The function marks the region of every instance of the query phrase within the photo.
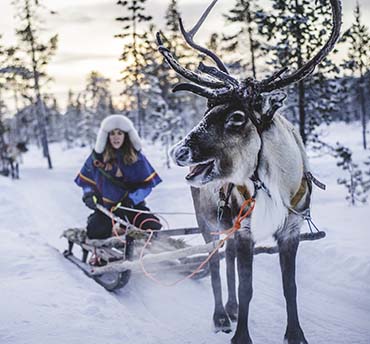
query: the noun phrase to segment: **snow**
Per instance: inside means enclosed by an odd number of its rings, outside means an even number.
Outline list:
[[[55,169],[48,170],[39,150],[34,147],[25,155],[21,170],[21,179],[14,181],[0,176],[0,250],[1,254],[0,309],[0,344],[66,343],[71,344],[89,343],[172,344],[229,343],[232,334],[213,333],[212,324],[213,300],[209,278],[198,281],[188,280],[171,288],[160,286],[140,275],[132,277],[128,285],[118,292],[110,293],[88,278],[60,254],[66,247],[65,239],[60,238],[61,232],[66,228],[84,225],[89,211],[82,203],[80,189],[73,184],[73,179],[89,152],[88,148],[63,149],[62,145],[54,144],[50,147]],[[298,299],[301,324],[310,343],[370,344],[370,257],[369,204],[350,208],[345,198],[345,189],[336,183],[336,178],[343,173],[336,167],[333,159],[312,153],[311,166],[316,177],[327,184],[327,191],[314,190],[312,215],[316,224],[327,233],[327,237],[320,241],[302,243],[298,252],[297,271]],[[251,303],[250,318],[250,331],[255,344],[282,343],[285,330],[286,314],[277,255],[258,255],[254,265],[254,296]],[[144,150],[160,174],[164,182],[157,187],[148,200],[150,207],[158,211],[193,212],[189,188],[184,181],[185,170],[180,168],[165,169],[161,147],[147,144]],[[350,146],[358,163],[370,156],[361,149],[360,127],[334,123],[328,130],[325,140],[334,143],[338,140]],[[195,226],[194,215],[165,215],[171,227]],[[199,236],[191,236],[186,239],[191,243],[201,243]],[[166,283],[179,277],[171,275],[166,277]]]

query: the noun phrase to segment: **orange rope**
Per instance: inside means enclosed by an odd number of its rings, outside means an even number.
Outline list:
[[[154,277],[151,273],[147,272],[144,266],[143,260],[144,254],[145,249],[149,244],[155,231],[149,229],[150,234],[141,251],[139,261],[143,272],[146,277],[159,284],[163,286],[170,287],[175,285],[187,279],[191,278],[199,272],[210,260],[213,256],[224,244],[235,232],[239,230],[241,226],[241,222],[251,214],[254,208],[255,204],[255,199],[249,198],[243,202],[236,220],[234,224],[231,228],[227,230],[222,232],[222,234],[226,234],[225,238],[220,240],[213,251],[209,254],[207,258],[190,274],[171,283],[164,283]],[[247,211],[243,215],[243,213],[247,207],[249,207]]]
[[[234,225],[230,228],[222,231],[216,232],[211,232],[211,234],[216,235],[223,234],[227,235],[231,232],[233,233],[237,230],[239,230],[241,226],[241,222],[250,215],[254,208],[255,204],[255,199],[251,198],[248,199],[244,201],[241,207],[236,220],[235,221]],[[243,212],[248,205],[250,207],[249,208],[243,216]]]
[[[120,238],[120,236],[117,231],[115,227],[116,222],[115,224],[113,217],[112,219],[111,217],[112,225],[112,229],[113,233],[118,239],[120,241],[125,244],[126,244],[126,241]],[[112,207],[111,210],[112,214],[115,209],[116,211],[116,207]]]

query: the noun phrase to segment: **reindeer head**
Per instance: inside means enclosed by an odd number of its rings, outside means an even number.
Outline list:
[[[201,122],[181,141],[173,147],[170,153],[174,161],[181,166],[191,166],[191,171],[186,178],[193,186],[199,186],[215,180],[221,180],[236,183],[242,183],[247,178],[251,177],[257,166],[262,142],[261,134],[273,125],[273,116],[282,105],[285,95],[276,91],[310,75],[314,69],[332,49],[339,35],[341,20],[341,6],[339,0],[330,0],[333,16],[333,29],[327,42],[313,58],[295,72],[285,76],[286,68],[282,69],[270,77],[260,81],[250,78],[240,81],[229,75],[227,68],[219,58],[211,51],[195,43],[192,39],[218,0],[213,0],[191,31],[186,32],[180,17],[179,22],[182,33],[186,41],[190,46],[211,58],[216,63],[217,68],[200,63],[197,71],[188,70],[179,64],[168,49],[164,47],[160,33],[157,33],[157,41],[160,51],[171,67],[179,74],[193,83],[182,83],[175,86],[173,91],[189,91],[202,96],[208,99],[208,108]]]

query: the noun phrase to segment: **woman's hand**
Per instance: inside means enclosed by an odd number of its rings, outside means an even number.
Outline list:
[[[134,206],[134,204],[132,200],[127,196],[123,198],[120,202],[122,206],[129,208],[133,208]]]
[[[82,198],[83,201],[87,207],[93,210],[96,210],[97,206],[96,208],[97,203],[100,203],[101,198],[100,197],[96,192],[92,191],[84,194]]]

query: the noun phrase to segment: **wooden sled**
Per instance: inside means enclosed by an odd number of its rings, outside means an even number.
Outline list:
[[[68,242],[68,248],[63,252],[64,257],[76,265],[88,276],[109,291],[113,291],[123,287],[127,284],[132,274],[143,272],[143,265],[152,273],[175,272],[188,276],[200,266],[221,242],[217,240],[203,245],[189,246],[181,239],[175,239],[176,236],[181,236],[202,233],[198,228],[181,228],[156,231],[150,244],[145,250],[145,255],[140,259],[140,254],[149,233],[133,226],[120,219],[99,204],[98,209],[115,221],[126,227],[126,234],[118,237],[113,237],[103,240],[91,240],[87,238],[85,229],[79,228],[74,228],[64,231],[62,235]],[[318,232],[303,233],[299,236],[300,241],[317,240],[325,237],[325,232],[316,230]],[[254,250],[254,255],[264,253],[271,254],[278,253],[278,246],[269,247],[257,246]],[[209,267],[207,262],[190,278],[197,279],[205,277],[209,274]],[[74,255],[73,248],[76,244],[82,250],[81,259]],[[220,257],[224,259],[224,252],[220,251]]]
[[[126,236],[114,237],[103,240],[91,240],[87,238],[86,230],[82,228],[72,228],[63,232],[62,237],[66,238],[68,242],[68,248],[63,252],[64,257],[81,269],[87,276],[93,279],[107,290],[112,291],[124,287],[128,282],[132,274],[143,272],[139,263],[139,256],[144,244],[145,239],[142,233],[131,233],[132,237],[128,241]],[[146,253],[143,260],[144,264],[150,271],[150,273],[175,272],[185,275],[189,274],[193,271],[207,258],[208,254],[191,254],[193,248],[180,239],[174,239],[172,236],[201,233],[197,228],[185,228],[187,229],[165,230],[155,233],[155,238],[150,242],[150,247],[145,249]],[[194,275],[191,279],[199,279],[205,277],[209,274],[209,269],[208,264]],[[81,257],[75,256],[73,248],[78,245],[81,249]],[[186,253],[178,254],[178,252],[187,248],[190,256]],[[148,256],[156,258],[154,259],[147,259]],[[169,257],[164,257],[163,255],[169,254]]]

